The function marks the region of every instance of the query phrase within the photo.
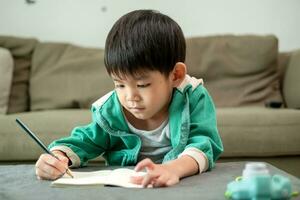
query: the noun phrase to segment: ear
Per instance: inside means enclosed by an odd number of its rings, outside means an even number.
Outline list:
[[[178,87],[182,82],[185,78],[187,71],[186,73],[187,69],[186,71],[186,65],[182,62],[177,62],[174,67],[173,71],[171,73],[171,79],[173,80],[171,80],[173,84],[173,87]]]

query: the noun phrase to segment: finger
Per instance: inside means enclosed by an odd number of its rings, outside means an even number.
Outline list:
[[[148,158],[147,158],[143,160],[138,163],[135,168],[135,171],[140,171],[145,168],[148,170],[153,170],[155,166],[155,164]]]
[[[46,163],[41,159],[39,159],[36,165],[36,174],[39,179],[50,179],[52,180],[57,178],[61,176],[63,173],[58,170],[52,166]]]
[[[154,180],[153,187],[166,187],[167,186],[168,178],[167,176],[162,176],[158,177],[155,181]]]
[[[151,183],[156,181],[155,180],[158,176],[158,175],[152,172],[148,172],[144,177],[142,182],[142,186],[144,187],[148,187],[146,186],[153,184]]]
[[[179,179],[170,179],[166,182],[166,186],[171,186],[177,184],[179,181]]]
[[[35,173],[36,175],[39,180],[46,179],[47,179],[45,176],[45,172],[40,169],[41,168],[36,168]]]
[[[144,176],[131,176],[130,178],[130,182],[136,184],[141,185],[144,178]]]
[[[43,169],[44,165],[48,165],[47,164],[45,161],[46,158],[47,160],[48,155],[47,154],[44,154],[40,155],[40,156],[38,160],[35,165],[36,169]]]
[[[59,154],[55,154],[55,155],[58,159],[64,163],[66,163],[68,166],[69,160],[69,158],[63,155]]]
[[[44,179],[51,179],[51,180],[55,179],[59,177],[63,174],[65,173],[66,169],[65,167],[61,167],[61,165],[57,165],[56,162],[61,162],[52,156],[48,154],[42,154],[36,164],[36,175],[41,178]]]
[[[42,169],[44,168],[36,168],[36,174],[38,179],[51,180],[57,179],[59,177],[63,175],[62,173],[57,170],[52,170],[55,168],[47,169],[47,166],[46,168]]]
[[[63,162],[56,158],[48,154],[45,154],[45,156],[41,157],[42,161],[48,165],[49,165],[55,168],[61,172],[61,173],[65,173],[68,166],[67,167],[67,163]]]
[[[40,155],[40,156],[35,165],[36,169],[37,168],[42,165],[40,164],[43,163],[43,159],[41,158],[45,155],[44,154]]]
[[[43,177],[42,176],[41,169],[39,167],[42,165],[40,164],[41,160],[39,158],[35,165],[35,173],[38,179],[42,179]]]

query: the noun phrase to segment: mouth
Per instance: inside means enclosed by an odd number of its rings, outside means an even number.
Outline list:
[[[132,111],[141,111],[145,109],[146,108],[140,107],[129,107],[128,109]]]

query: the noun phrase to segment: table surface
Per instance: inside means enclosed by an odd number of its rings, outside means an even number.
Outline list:
[[[160,199],[167,200],[182,199],[186,200],[193,199],[203,199],[208,200],[225,199],[224,194],[228,182],[233,181],[236,177],[241,175],[246,163],[247,162],[231,162],[227,163],[217,163],[215,168],[212,171],[182,179],[177,185],[166,188],[162,188],[132,189],[116,187],[92,186],[76,187],[58,188],[54,188],[50,186],[51,181],[39,180],[36,178],[34,165],[0,165],[0,200],[13,199],[20,199],[24,200],[28,199],[32,200],[39,199],[51,199],[55,200],[62,199],[66,200],[71,199],[131,199],[135,199],[156,200]],[[269,170],[271,174],[280,174],[289,177],[293,185],[293,190],[300,190],[300,179],[297,178],[269,164],[267,164]],[[112,167],[96,166],[91,166],[89,167],[73,170],[76,171],[91,171],[111,168]],[[299,195],[298,197],[293,199],[300,199]]]

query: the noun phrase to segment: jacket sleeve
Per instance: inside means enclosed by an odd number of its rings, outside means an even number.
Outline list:
[[[190,100],[190,132],[186,148],[190,148],[193,147],[198,149],[204,153],[207,158],[209,166],[208,167],[209,170],[213,168],[216,160],[220,155],[223,151],[223,147],[221,139],[218,132],[217,125],[215,109],[213,102],[209,94],[205,88],[201,84],[193,91]]]
[[[74,161],[70,157],[74,158],[79,158],[80,160],[76,162],[75,166],[84,166],[88,160],[92,159],[104,153],[108,147],[109,141],[109,136],[100,127],[94,119],[93,122],[88,125],[74,128],[69,137],[64,138],[57,140],[53,142],[49,145],[49,149],[53,150],[54,149],[61,150],[66,153],[73,163]],[[63,150],[68,150],[66,151]]]

